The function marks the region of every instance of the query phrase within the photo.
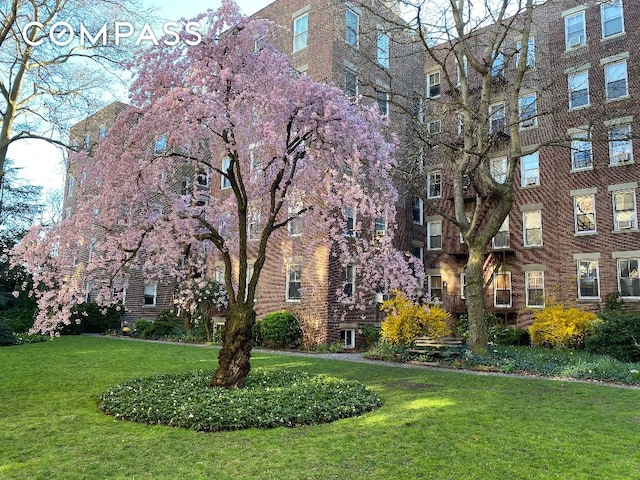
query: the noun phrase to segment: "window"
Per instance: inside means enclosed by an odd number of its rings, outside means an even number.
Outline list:
[[[427,182],[427,198],[431,199],[436,198],[440,198],[442,194],[442,178],[440,170],[435,170],[428,173]]]
[[[523,212],[524,247],[541,246],[542,244],[542,221],[541,210],[532,210]]]
[[[304,14],[294,19],[293,40],[293,51],[295,52],[303,49],[307,47],[308,43],[308,14]]]
[[[460,295],[461,299],[466,299],[467,295],[467,280],[466,273],[462,272],[460,275]]]
[[[624,31],[623,9],[622,0],[615,0],[601,4],[602,32],[602,37],[605,38],[625,32]]]
[[[441,120],[434,120],[436,121],[432,121],[427,124],[428,131],[430,135],[436,135],[441,133]]]
[[[613,192],[613,205],[614,227],[614,231],[620,231],[632,229],[637,229],[636,199],[635,196],[635,190],[620,190]]]
[[[593,169],[592,147],[589,131],[583,130],[572,135],[573,139],[571,143],[572,171],[575,171]]]
[[[300,301],[301,297],[301,265],[293,263],[287,265],[286,290],[286,301],[294,301],[292,302]]]
[[[84,142],[84,143],[83,147],[85,151],[88,151],[90,147],[90,134],[89,132],[85,133]]]
[[[531,68],[535,67],[535,37],[529,37],[527,45],[527,57],[526,66]],[[518,41],[516,44],[516,49],[517,51],[515,59],[516,67],[517,68],[520,58],[521,53],[523,52],[523,48],[522,41]]]
[[[221,169],[223,173],[221,176],[221,189],[231,188],[231,182],[227,175],[226,175],[229,171],[231,165],[231,161],[230,158],[224,158],[222,161],[222,167]]]
[[[59,254],[59,248],[60,244],[59,242],[55,242],[51,244],[49,256],[53,258],[57,257]]]
[[[519,102],[520,129],[528,128],[537,126],[537,97],[536,93],[531,93],[520,97]]]
[[[75,182],[75,178],[74,176],[70,176],[68,182],[67,198],[68,197],[72,197],[74,193]]]
[[[428,290],[429,296],[431,301],[442,301],[443,297],[443,285],[442,276],[438,274],[439,275],[427,275],[428,286]]]
[[[210,183],[210,168],[206,166],[203,166],[198,168],[197,179],[197,184],[200,186],[205,187],[209,187]]]
[[[345,33],[345,39],[346,43],[355,48],[358,48],[359,44],[359,15],[351,9],[347,7],[346,12],[346,17],[345,21],[346,26]]]
[[[143,306],[155,306],[157,299],[157,284],[144,284],[144,301]]]
[[[91,294],[93,289],[93,287],[92,282],[87,282],[85,286],[85,302],[91,302],[93,299]]]
[[[497,183],[504,184],[506,180],[508,171],[508,161],[507,157],[496,157],[490,159],[489,168],[491,176]]]
[[[587,195],[576,195],[574,198],[574,210],[575,232],[577,234],[588,234],[596,232],[595,201],[595,197],[592,193]]]
[[[414,196],[412,202],[412,211],[413,223],[423,225],[423,202],[421,198]]]
[[[356,283],[355,282],[355,265],[345,265],[343,272],[343,287],[344,301],[347,303],[353,303],[354,299]]]
[[[388,116],[389,112],[389,94],[385,91],[377,91],[376,94],[377,102],[379,109],[380,113],[385,116]]]
[[[377,35],[377,61],[380,66],[387,69],[389,68],[390,56],[390,39],[388,34],[381,30],[378,30]]]
[[[605,76],[606,98],[608,100],[614,100],[620,98],[628,97],[628,88],[627,65],[626,59],[622,61],[616,62],[605,65]]]
[[[344,329],[340,331],[341,339],[342,344],[344,349],[351,349],[355,348],[355,329]]]
[[[639,259],[618,259],[618,278],[619,292],[621,297],[640,297],[640,282],[638,266],[639,268]]]
[[[107,129],[105,125],[101,125],[99,128],[99,138],[104,138],[106,135]]]
[[[506,126],[506,113],[504,101],[490,106],[489,115],[489,133],[491,134],[504,131]]]
[[[356,237],[356,212],[354,207],[343,207],[344,224],[344,228],[343,235],[349,237]]]
[[[296,237],[302,235],[303,225],[302,217],[297,215],[302,211],[303,207],[303,203],[300,199],[291,203],[288,208],[288,212],[290,220],[287,225],[289,236]]]
[[[631,124],[625,124],[623,125],[617,125],[610,128],[608,133],[609,143],[610,166],[633,163],[633,155],[631,129]]]
[[[511,272],[499,272],[494,274],[494,307],[510,308],[512,303],[511,296]]]
[[[358,93],[358,82],[356,73],[349,69],[345,69],[345,93],[352,97],[357,97]]]
[[[440,72],[436,71],[431,73],[427,75],[427,97],[433,98],[434,97],[438,97],[440,94]]]
[[[596,260],[578,260],[578,298],[582,299],[593,298],[599,298],[598,263]]]
[[[436,221],[431,221],[427,223],[427,250],[440,250],[442,247],[442,223],[441,219]]]
[[[544,307],[545,303],[544,286],[544,273],[541,271],[526,271],[525,276],[526,302],[526,307]]]
[[[521,165],[521,186],[525,187],[530,186],[540,185],[539,162],[539,152],[534,152],[534,153],[521,157],[520,161]]]
[[[418,259],[421,260],[425,259],[424,258],[424,247],[420,246],[414,246],[412,249],[412,255]]]
[[[386,218],[384,217],[376,217],[374,231],[375,229],[375,237],[383,237],[386,235],[387,223]]]
[[[566,50],[586,45],[585,13],[584,10],[573,15],[565,17],[565,32]]]
[[[87,263],[90,264],[93,260],[94,259],[95,251],[97,240],[93,237],[90,242],[90,243],[88,251],[88,258]]]
[[[248,216],[247,229],[247,235],[249,240],[256,240],[260,238],[261,234],[260,230],[261,214],[259,205],[256,205],[249,208]]]
[[[503,79],[504,75],[504,56],[502,51],[497,51],[492,66],[491,74],[493,78]]]
[[[492,240],[492,247],[495,249],[505,249],[510,247],[510,237],[509,216],[507,216],[503,222],[500,228],[497,233]]]
[[[567,76],[568,78],[569,102],[569,108],[573,109],[590,105],[588,70],[587,70]]]
[[[157,139],[154,146],[154,154],[157,155],[165,153],[167,150],[167,139],[166,135],[163,135]]]

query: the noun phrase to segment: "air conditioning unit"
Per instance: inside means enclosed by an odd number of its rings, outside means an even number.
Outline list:
[[[384,237],[386,234],[386,230],[384,229],[376,229],[375,232],[375,236],[378,237]]]
[[[633,225],[633,224],[632,220],[622,220],[617,222],[618,229],[631,229]]]
[[[575,47],[579,46],[583,44],[583,36],[572,36],[568,38],[568,41],[569,47]]]
[[[614,155],[614,159],[616,163],[628,163],[632,161],[632,157],[630,153],[624,152],[619,152]]]
[[[388,300],[389,300],[389,295],[384,293],[376,293],[376,297],[375,299],[376,303],[382,303]]]
[[[528,186],[533,185],[537,185],[538,183],[538,177],[533,176],[531,177],[526,177],[525,181],[525,185]]]

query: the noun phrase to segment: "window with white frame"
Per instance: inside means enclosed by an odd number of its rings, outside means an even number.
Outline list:
[[[565,33],[566,49],[568,50],[586,45],[586,37],[585,14],[584,10],[579,12],[565,17]]]
[[[530,186],[540,185],[539,152],[535,152],[521,157],[520,161],[521,165],[521,186],[525,187]]]
[[[91,302],[93,299],[92,295],[93,285],[91,281],[90,281],[85,284],[85,302]]]
[[[613,0],[602,4],[601,5],[602,33],[602,38],[606,38],[611,36],[620,34],[625,32],[624,31],[623,5],[622,0]]]
[[[595,195],[591,194],[586,194],[584,195],[578,195],[574,196],[574,211],[575,233],[578,234],[589,234],[596,233],[596,220]]]
[[[356,210],[353,206],[348,206],[343,208],[344,224],[344,228],[343,235],[349,237],[356,237]]]
[[[494,289],[494,307],[507,308],[511,307],[512,303],[511,273],[512,272],[495,272],[493,281]]]
[[[577,264],[578,274],[578,298],[581,299],[600,298],[599,287],[598,264],[597,260],[578,260]]]
[[[342,344],[345,349],[351,349],[355,348],[355,329],[340,329],[341,341]]]
[[[606,100],[613,100],[629,96],[628,87],[627,62],[626,60],[619,61],[607,64],[604,68],[605,74],[605,80]]]
[[[507,216],[500,227],[497,233],[492,240],[492,247],[495,249],[506,249],[510,247],[510,235],[509,216]]]
[[[303,14],[294,19],[293,38],[293,52],[301,50],[307,47],[308,43],[308,13]]]
[[[427,126],[428,127],[428,131],[430,135],[437,135],[441,133],[441,120],[435,120],[430,122],[429,122]]]
[[[412,200],[412,213],[413,223],[423,225],[423,202],[421,198],[414,196]]]
[[[105,125],[101,125],[99,128],[99,138],[104,138],[106,135],[107,129]]]
[[[424,258],[424,247],[422,246],[413,246],[412,251],[413,256],[420,260],[423,260]]]
[[[288,209],[288,214],[290,219],[287,225],[288,232],[289,236],[294,237],[300,236],[302,234],[303,226],[303,222],[302,218],[299,214],[303,208],[303,202],[300,200],[294,200],[289,204]]]
[[[60,243],[58,242],[54,242],[53,244],[52,242],[50,249],[49,256],[53,258],[57,257],[59,255],[59,251]]]
[[[628,164],[633,162],[633,156],[631,124],[624,124],[620,125],[616,125],[609,128],[608,136],[609,142],[609,149],[610,165],[614,166]]]
[[[220,266],[216,266],[214,272],[214,280],[220,285],[224,286],[225,284],[225,274],[224,267]]]
[[[544,271],[525,271],[525,278],[526,302],[526,307],[544,307],[545,303],[544,284]]]
[[[75,182],[75,178],[74,176],[70,176],[68,182],[67,197],[72,197],[74,194]]]
[[[569,109],[573,109],[588,106],[590,105],[589,86],[589,79],[588,70],[582,71],[568,75]]]
[[[375,237],[383,237],[386,235],[387,227],[387,222],[386,217],[382,216],[375,218],[375,223],[374,227]]]
[[[345,93],[350,96],[355,98],[358,94],[358,82],[356,73],[347,67],[345,70]]]
[[[460,295],[461,299],[466,299],[467,297],[467,280],[466,273],[462,272],[461,274],[460,272]]]
[[[508,171],[508,161],[507,157],[494,157],[489,160],[489,172],[491,176],[497,183],[504,184],[506,180]]]
[[[112,293],[112,299],[117,300],[123,305],[127,304],[126,303],[126,287],[122,285],[118,285],[120,286],[114,286],[113,285],[111,295]]]
[[[89,132],[86,132],[85,134],[83,147],[85,151],[88,151],[90,147],[90,145],[91,137]]]
[[[154,147],[154,153],[155,155],[159,155],[167,152],[167,139],[166,135],[161,135],[156,141]]]
[[[581,130],[573,133],[572,136],[571,149],[572,171],[589,170],[593,168],[592,144],[589,130]]]
[[[153,283],[145,283],[144,288],[144,297],[143,306],[155,306],[157,299],[157,284]]]
[[[221,174],[221,189],[226,189],[231,187],[231,182],[227,175],[229,171],[231,164],[231,159],[227,157],[225,157],[222,161],[222,166],[221,171],[222,169],[223,174]]]
[[[537,97],[536,93],[530,93],[519,97],[519,107],[520,129],[536,127],[538,124],[537,119],[538,115],[537,102]]]
[[[640,297],[640,291],[639,262],[639,258],[628,259],[618,259],[617,264],[618,283],[620,296],[624,298],[636,298]]]
[[[97,238],[92,238],[89,245],[88,254],[88,260],[87,260],[89,264],[94,260],[95,251],[97,242]]]
[[[380,113],[385,116],[389,116],[389,95],[387,91],[378,90],[376,93],[376,98]]]
[[[621,231],[638,228],[637,227],[636,196],[634,188],[627,190],[618,190],[612,192],[613,200],[614,231]]]
[[[535,68],[535,37],[529,37],[527,45],[527,55],[526,66],[530,68]],[[516,50],[515,63],[517,68],[520,58],[521,53],[524,51],[523,48],[522,41],[520,40],[516,42]]]
[[[345,40],[347,44],[355,48],[359,48],[359,15],[355,11],[350,8],[346,8],[345,29]]]
[[[428,173],[427,180],[427,198],[432,199],[436,198],[440,198],[442,194],[442,174],[441,170],[433,170]]]
[[[428,74],[427,77],[427,97],[431,98],[438,97],[440,94],[441,86],[440,71],[436,71]]]
[[[523,221],[524,245],[526,247],[542,246],[542,217],[541,210],[523,211]]]
[[[210,175],[211,169],[207,166],[201,166],[198,168],[197,179],[197,184],[202,187],[209,187],[210,183]]]
[[[354,299],[356,284],[355,265],[349,264],[344,267],[343,272],[343,286],[344,302],[349,303],[353,303]]]
[[[438,250],[442,249],[442,220],[434,220],[427,223],[427,250]]]
[[[255,204],[250,206],[248,213],[247,230],[247,236],[249,240],[258,240],[261,235],[260,226],[261,220],[261,216],[260,205]]]
[[[386,69],[390,68],[389,67],[390,61],[390,38],[388,34],[382,30],[378,28],[377,35],[377,59],[378,65]]]
[[[427,284],[429,296],[431,301],[443,301],[443,282],[441,274],[435,274],[433,275],[427,275]]]
[[[491,73],[492,73],[492,77],[497,78],[504,78],[504,56],[502,51],[497,51],[493,61]]]
[[[492,134],[505,131],[506,125],[506,111],[504,102],[500,102],[490,106],[489,113],[489,133]]]
[[[286,301],[295,302],[300,301],[301,297],[301,271],[302,273],[301,265],[297,263],[290,263],[287,265],[286,286]]]

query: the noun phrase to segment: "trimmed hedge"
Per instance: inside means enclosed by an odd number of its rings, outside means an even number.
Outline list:
[[[268,314],[261,320],[257,324],[259,338],[264,345],[268,347],[285,348],[296,348],[302,343],[302,330],[299,322],[293,313],[286,311],[279,311]]]

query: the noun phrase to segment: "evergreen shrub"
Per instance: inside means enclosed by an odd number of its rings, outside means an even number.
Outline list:
[[[259,337],[262,343],[267,347],[286,348],[296,348],[302,343],[302,330],[299,321],[293,313],[286,311],[278,311],[266,315],[263,319],[258,322]]]

